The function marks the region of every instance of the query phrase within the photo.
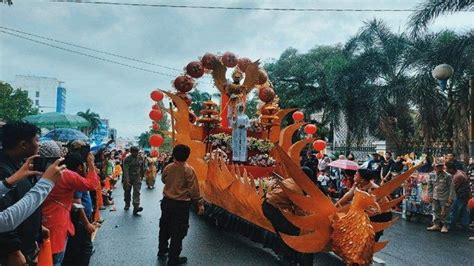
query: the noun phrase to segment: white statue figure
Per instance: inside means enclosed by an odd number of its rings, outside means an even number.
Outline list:
[[[233,120],[231,124],[233,130],[232,133],[232,146],[233,154],[232,158],[234,162],[247,162],[247,129],[250,125],[249,121],[249,117],[244,112],[245,108],[243,104],[239,103],[237,106],[237,116]]]

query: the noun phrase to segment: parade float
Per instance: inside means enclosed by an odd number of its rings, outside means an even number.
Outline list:
[[[281,109],[278,104],[278,98],[267,75],[258,62],[245,58],[238,58],[233,53],[227,52],[219,56],[208,53],[198,60],[191,62],[185,67],[184,72],[173,81],[174,91],[156,90],[151,93],[152,101],[161,102],[166,95],[170,100],[170,108],[160,108],[156,102],[149,115],[154,122],[152,127],[155,132],[150,138],[150,144],[156,150],[164,141],[156,122],[162,118],[165,112],[171,116],[171,132],[161,132],[167,134],[172,138],[173,145],[184,144],[191,147],[191,155],[188,162],[196,171],[202,195],[207,204],[207,215],[217,221],[221,226],[235,230],[268,247],[274,247],[273,243],[278,239],[270,222],[263,214],[261,205],[264,199],[267,180],[275,173],[284,178],[293,178],[295,182],[305,193],[300,195],[280,185],[294,204],[304,211],[304,215],[297,215],[288,212],[284,215],[290,222],[301,229],[301,234],[297,236],[280,234],[285,243],[295,250],[304,253],[312,253],[333,251],[348,264],[366,265],[372,262],[373,254],[384,248],[387,242],[375,242],[374,234],[392,225],[395,220],[383,223],[370,222],[368,210],[374,208],[381,212],[387,212],[401,202],[402,198],[382,203],[381,199],[388,195],[397,188],[415,171],[415,166],[369,194],[361,191],[357,192],[351,204],[337,208],[304,173],[300,168],[300,153],[309,146],[319,151],[325,150],[326,143],[316,137],[317,127],[304,122],[304,114],[296,109]],[[194,87],[197,81],[205,75],[211,75],[215,87],[219,90],[221,97],[219,105],[210,99],[200,103],[203,107],[200,114],[193,114],[190,110],[192,99],[188,94]],[[235,126],[241,111],[245,108],[248,94],[256,89],[260,102],[257,120],[246,121],[245,126]],[[242,134],[246,140],[245,160],[238,159],[232,149],[241,148],[235,139],[242,139]],[[306,137],[293,143],[293,137],[298,130],[304,130]],[[293,122],[284,127],[282,123],[291,113]],[[232,80],[228,81],[226,74],[228,70],[232,71]]]

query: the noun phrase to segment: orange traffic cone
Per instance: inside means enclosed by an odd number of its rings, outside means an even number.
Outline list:
[[[37,266],[52,266],[53,264],[53,256],[52,252],[50,239],[49,238],[45,240],[41,246],[38,256],[38,261]]]

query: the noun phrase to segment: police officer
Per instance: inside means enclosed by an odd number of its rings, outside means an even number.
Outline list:
[[[133,214],[136,215],[144,209],[140,205],[140,192],[143,174],[144,174],[144,167],[143,162],[138,155],[139,151],[138,147],[131,147],[129,156],[125,158],[123,168],[123,176],[122,180],[124,191],[124,197],[125,205],[124,209],[127,210],[130,208],[131,195],[131,191],[133,187]]]
[[[430,174],[430,178],[428,184],[428,189],[429,199],[432,205],[433,211],[433,225],[427,228],[428,231],[439,231],[439,230],[443,233],[448,233],[448,215],[453,198],[455,193],[453,184],[452,183],[452,176],[448,173],[444,171],[444,163],[445,163],[443,158],[437,158],[434,164],[435,168],[434,172]]]

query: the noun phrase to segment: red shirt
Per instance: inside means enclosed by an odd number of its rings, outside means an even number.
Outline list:
[[[95,190],[98,183],[98,177],[95,171],[89,171],[87,174],[86,179],[77,173],[66,169],[63,173],[62,177],[48,196],[42,206],[43,219],[42,224],[50,230],[50,236],[52,251],[53,254],[59,253],[65,250],[65,243],[68,233],[72,236],[75,234],[74,228],[70,216],[73,200],[74,191],[84,191]]]

